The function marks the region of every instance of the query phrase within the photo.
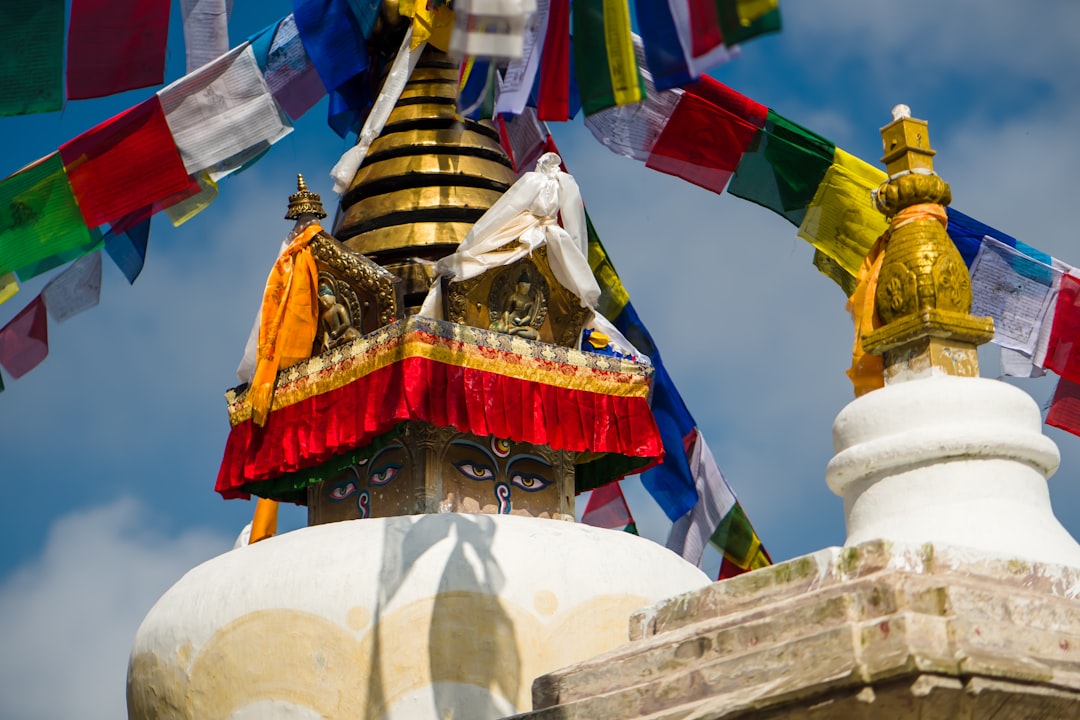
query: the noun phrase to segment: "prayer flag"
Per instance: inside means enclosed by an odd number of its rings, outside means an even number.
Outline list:
[[[713,0],[668,0],[668,4],[690,76],[695,78],[704,74],[707,70],[729,61],[736,53],[738,49],[726,46],[720,29],[716,6]]]
[[[640,102],[645,96],[644,82],[639,72],[632,40],[628,0],[578,0],[572,4],[574,34],[573,49],[577,81],[586,115],[614,106]]]
[[[691,473],[694,477],[698,500],[690,512],[674,522],[665,545],[694,565],[700,565],[704,550],[714,533],[737,504],[735,497],[718,467],[712,454],[700,433],[695,430],[690,463]]]
[[[668,90],[658,92],[653,84],[651,69],[644,60],[643,40],[634,35],[635,52],[641,67],[641,75],[646,88],[646,96],[640,103],[611,107],[585,117],[585,125],[599,141],[614,153],[643,161],[649,159],[649,153],[669,120],[682,95],[682,91]]]
[[[1080,384],[1066,377],[1061,377],[1058,381],[1045,421],[1047,425],[1061,429],[1075,435],[1080,435]]]
[[[112,230],[105,235],[105,249],[114,262],[127,279],[132,285],[144,266],[150,227],[150,217],[141,223],[123,232]]]
[[[494,116],[496,103],[497,76],[495,64],[490,60],[469,56],[463,61],[460,72],[457,105],[457,111],[460,116],[474,120],[489,119]]]
[[[526,107],[535,84],[541,60],[541,54],[545,43],[550,5],[550,0],[537,0],[536,9],[530,16],[523,31],[523,47],[521,57],[510,61],[500,79],[498,98],[494,112],[520,115]]]
[[[24,267],[43,259],[71,249],[89,245],[92,237],[76,202],[59,153],[53,153],[0,182],[0,274]]]
[[[267,29],[251,40],[254,55],[273,97],[292,120],[298,119],[323,97],[327,91],[315,67],[303,46],[294,16],[290,14],[275,25]]]
[[[586,220],[590,266],[601,290],[597,308],[636,348],[650,358],[654,367],[652,409],[664,445],[664,460],[661,465],[642,474],[642,483],[670,519],[674,521],[689,512],[697,501],[697,492],[687,458],[685,440],[695,429],[695,423],[664,367],[655,343],[629,301],[629,297],[604,249],[587,213]]]
[[[228,17],[231,4],[231,0],[180,0],[186,57],[186,72],[191,73],[230,50],[228,35]]]
[[[194,175],[205,169],[214,181],[237,171],[291,131],[292,127],[279,109],[268,88],[249,44],[245,42],[228,54],[162,89],[158,94],[166,118],[188,174]]]
[[[548,19],[539,73],[537,96],[537,116],[541,121],[565,121],[570,119],[570,0],[550,0]]]
[[[742,158],[728,187],[728,193],[756,203],[781,215],[797,226],[801,225],[809,205],[832,163],[835,153],[835,145],[817,134],[779,115],[770,109],[763,129],[759,132]]]
[[[169,0],[72,0],[67,59],[67,94],[69,99],[94,98],[163,83],[170,5]]]
[[[63,104],[63,76],[65,9],[65,0],[42,0],[35,2],[0,2],[0,117],[60,110]]]
[[[833,160],[807,208],[798,235],[837,263],[841,268],[852,276],[856,275],[869,250],[888,227],[888,221],[873,203],[871,194],[887,177],[885,173],[837,147]]]
[[[743,153],[758,131],[758,127],[708,100],[710,85],[724,86],[705,76],[701,81],[686,88],[654,145],[646,162],[647,167],[678,177],[715,193],[721,193],[738,165]],[[699,92],[697,87],[704,87],[707,91]]]
[[[204,172],[195,178],[199,188],[198,192],[168,207],[165,211],[174,227],[178,227],[203,211],[215,200],[218,194],[218,186],[208,173]]]
[[[494,119],[499,130],[501,144],[509,157],[518,176],[535,168],[536,161],[548,148],[548,139],[549,133],[545,125],[537,119],[537,115],[534,109],[526,107],[520,115],[509,116],[499,115]]]
[[[1016,247],[1017,241],[1010,236],[980,222],[951,207],[947,207],[946,211],[948,218],[947,232],[961,254],[967,266],[970,267],[982,245],[982,238],[991,237],[1009,246]]]
[[[51,256],[42,259],[23,267],[16,269],[15,273],[21,281],[26,281],[61,266],[76,260],[91,252],[100,248],[102,236],[99,230],[94,227],[91,231],[91,240],[88,245],[66,250]]]
[[[48,333],[46,307],[43,298],[39,295],[0,330],[0,364],[16,379],[21,377],[41,363],[48,354]]]
[[[709,543],[725,556],[717,580],[722,580],[748,571],[770,566],[772,562],[740,504],[736,503],[732,509],[724,518],[710,538]]]
[[[0,276],[0,304],[2,304],[18,293],[19,287],[16,277],[14,273],[8,272]]]
[[[716,0],[719,21],[724,41],[727,46],[737,45],[760,35],[781,31],[781,21],[777,0]]]
[[[1030,357],[1034,353],[1042,323],[1054,297],[1055,273],[1060,276],[1060,271],[1022,254],[993,238],[985,237],[980,250],[971,266],[972,302],[971,313],[976,316],[989,316],[993,318],[995,334],[993,341],[1000,346],[1021,351]]]
[[[691,73],[681,45],[678,31],[675,24],[675,18],[668,2],[635,2],[637,25],[643,45],[645,60],[651,74],[651,80],[657,90],[665,90],[686,85],[696,78]],[[647,95],[651,95],[653,90],[647,90]]]
[[[445,52],[449,52],[451,37],[454,25],[455,13],[446,3],[437,4],[428,0],[402,0],[398,6],[400,16],[413,18],[412,31],[412,42],[411,49],[415,50],[426,42]]]
[[[1070,274],[1065,274],[1062,278],[1055,308],[1045,366],[1064,378],[1080,383],[1080,348],[1076,345],[1080,337],[1080,279]]]
[[[294,5],[294,19],[303,45],[330,96],[328,111],[328,123],[342,138],[350,131],[359,132],[370,98],[364,82],[369,65],[366,45],[357,20],[345,0],[295,0]]]
[[[374,27],[378,19],[380,9],[382,5],[382,0],[348,0],[349,8],[356,20],[363,37],[368,40],[371,37]]]
[[[71,264],[69,268],[48,283],[43,289],[41,294],[50,316],[57,322],[62,322],[98,304],[100,300],[101,278],[101,253],[98,251],[83,257]]]
[[[124,216],[185,191],[191,183],[157,95],[81,134],[61,146],[59,152],[87,226],[94,227],[114,222]]]
[[[637,535],[637,528],[619,482],[615,481],[601,486],[591,491],[581,522],[592,526],[628,532]]]

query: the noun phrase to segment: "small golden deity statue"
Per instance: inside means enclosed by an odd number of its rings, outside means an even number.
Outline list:
[[[360,337],[361,333],[356,329],[350,316],[348,308],[338,300],[332,288],[326,284],[321,284],[318,293],[320,305],[324,310],[320,316],[324,331],[323,349],[327,350]]]
[[[533,325],[536,318],[537,301],[532,290],[532,285],[527,272],[523,270],[517,281],[515,291],[509,295],[500,316],[491,323],[490,330],[517,336],[532,340],[539,340],[539,332]]]

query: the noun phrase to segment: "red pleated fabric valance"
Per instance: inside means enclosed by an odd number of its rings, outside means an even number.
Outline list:
[[[321,464],[336,455],[361,447],[405,420],[423,421],[472,433],[578,452],[608,453],[655,460],[662,456],[662,444],[648,401],[650,368],[625,360],[553,346],[446,322],[414,317],[382,329],[337,350],[283,370],[277,380],[273,406],[264,428],[254,425],[245,392],[229,392],[231,429],[215,488],[226,498],[246,496],[245,485]]]

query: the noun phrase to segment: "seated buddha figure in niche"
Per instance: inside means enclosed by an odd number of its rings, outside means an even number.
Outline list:
[[[539,333],[534,324],[540,302],[533,291],[531,282],[527,272],[523,270],[517,281],[514,292],[508,296],[500,314],[490,325],[490,330],[517,336],[532,340],[539,340]]]
[[[347,307],[338,300],[333,289],[328,284],[321,284],[318,293],[319,300],[322,311],[320,318],[325,333],[323,346],[325,350],[360,337],[361,333],[356,328]]]

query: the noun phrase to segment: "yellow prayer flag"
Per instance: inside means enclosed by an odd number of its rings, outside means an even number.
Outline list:
[[[276,501],[264,498],[258,498],[252,521],[249,545],[277,535],[278,505]]]
[[[416,50],[422,43],[426,42],[444,52],[449,52],[450,38],[454,23],[454,12],[446,5],[431,8],[427,0],[409,0],[408,4],[402,2],[399,6],[399,11],[402,16],[413,17],[413,28],[410,46],[410,50]]]
[[[200,186],[200,191],[191,197],[165,209],[166,214],[174,226],[178,227],[194,217],[205,209],[216,199],[218,192],[218,184],[205,172],[197,175],[197,180]]]
[[[19,287],[16,276],[14,272],[8,272],[0,276],[0,304],[5,302],[18,293]]]
[[[616,105],[623,105],[641,102],[643,98],[639,72],[632,40],[631,24],[628,0],[602,0],[605,43],[609,64],[611,83]]]
[[[886,173],[836,147],[832,164],[826,173],[811,202],[797,234],[834,261],[850,275],[855,276],[872,245],[888,226],[887,220],[873,205],[870,193],[886,180]]]
[[[738,16],[741,24],[745,27],[750,25],[756,20],[765,15],[778,9],[778,0],[737,0],[736,4]]]

